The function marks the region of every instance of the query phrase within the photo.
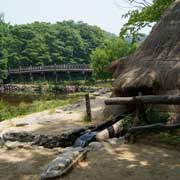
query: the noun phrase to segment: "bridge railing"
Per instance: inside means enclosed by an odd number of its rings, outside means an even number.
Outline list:
[[[33,66],[35,67],[31,66],[26,68],[27,67],[22,67],[14,69],[9,69],[9,74],[17,73],[26,72],[33,72],[40,71],[61,70],[77,70],[81,71],[86,70],[91,70],[90,65],[84,64],[58,64],[60,65],[53,64],[55,65],[39,66]]]

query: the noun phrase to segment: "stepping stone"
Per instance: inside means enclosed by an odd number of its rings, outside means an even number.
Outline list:
[[[20,127],[30,125],[27,123],[18,123],[17,122],[16,127]]]
[[[92,142],[87,146],[90,147],[92,149],[97,150],[103,147],[103,144],[100,142]]]

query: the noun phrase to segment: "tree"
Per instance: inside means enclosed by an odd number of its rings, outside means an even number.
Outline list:
[[[8,53],[5,49],[6,37],[8,29],[8,27],[4,22],[4,18],[3,14],[0,14],[0,42],[1,40],[0,45],[0,80],[2,80],[6,78],[7,76],[7,67],[8,57]]]
[[[121,30],[121,34],[120,32],[121,37],[127,36],[127,34],[129,34],[133,36],[135,39],[138,35],[139,31],[143,28],[147,26],[151,27],[151,24],[159,21],[162,15],[167,9],[169,6],[174,0],[124,0],[126,1],[134,8],[127,13],[122,16],[125,18],[129,18],[127,23],[125,24]]]
[[[8,61],[7,56],[7,52],[1,48],[0,49],[0,78],[1,80],[6,79],[7,75],[7,63]]]
[[[136,47],[136,45],[134,44],[130,44],[118,37],[115,37],[108,41],[107,41],[104,47],[99,47],[92,51],[91,56],[91,65],[93,69],[94,75],[96,78],[105,79],[111,77],[107,70],[107,65],[111,63],[111,62],[120,58],[126,56],[131,53],[135,51]]]
[[[91,26],[85,23],[81,22],[67,21],[59,22],[55,24],[36,22],[29,24],[9,26],[9,32],[7,36],[3,35],[6,40],[4,47],[8,54],[8,67],[10,68],[27,67],[32,65],[34,66],[54,64],[83,64],[81,63],[90,64],[90,53],[96,48],[103,45],[105,40],[109,39],[110,35],[96,26]]]
[[[113,35],[104,31],[98,27],[89,25],[85,23],[81,22],[68,21],[58,22],[54,24],[42,22],[36,22],[28,24],[18,25],[12,25],[5,23],[2,15],[0,23],[0,34],[1,38],[0,51],[0,78],[6,78],[8,68],[14,68],[34,66],[48,65],[53,64],[90,64],[90,53],[98,47],[103,47],[106,41],[113,37]]]
[[[109,73],[107,71],[106,67],[109,62],[109,58],[107,54],[105,49],[99,48],[98,48],[92,52],[91,57],[91,65],[93,69],[94,76],[97,78],[102,79],[107,79],[109,77]]]

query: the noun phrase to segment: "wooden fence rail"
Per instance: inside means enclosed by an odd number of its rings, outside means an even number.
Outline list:
[[[176,95],[147,95],[149,96],[145,96],[127,97],[118,97],[110,98],[106,100],[105,99],[105,104],[108,105],[123,105],[134,104],[135,106],[136,118],[135,116],[133,126],[137,126],[139,124],[140,120],[140,118],[142,118],[146,121],[148,121],[146,116],[145,113],[145,109],[144,104],[163,105],[180,105],[180,96]]]
[[[106,100],[105,99],[105,104],[108,105],[114,105],[131,104],[137,104],[139,102],[145,104],[159,104],[176,105],[180,105],[180,96],[170,95],[147,95],[149,96],[144,96],[128,97],[120,97],[110,98]]]

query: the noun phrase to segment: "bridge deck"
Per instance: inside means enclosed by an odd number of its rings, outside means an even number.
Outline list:
[[[9,69],[8,73],[9,75],[18,74],[34,73],[49,72],[92,72],[92,70],[89,65],[83,65],[85,64],[81,65],[78,64],[74,65],[63,64],[59,65],[54,65],[44,66],[40,66],[24,68],[13,69]]]

